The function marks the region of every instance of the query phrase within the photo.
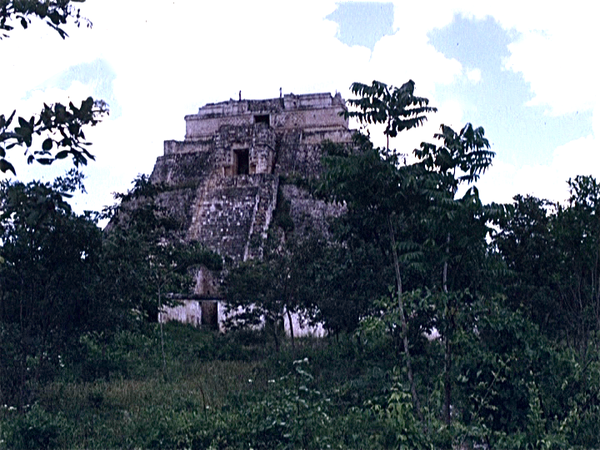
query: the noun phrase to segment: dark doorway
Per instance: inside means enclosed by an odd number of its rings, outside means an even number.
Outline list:
[[[255,114],[254,119],[255,124],[261,124],[270,125],[270,116],[268,115],[256,115]]]
[[[208,301],[204,300],[206,301],[201,301],[201,321],[202,325],[210,329],[218,330],[218,305],[217,301]]]
[[[249,175],[249,149],[244,149],[242,150],[234,150],[235,160],[235,175]]]

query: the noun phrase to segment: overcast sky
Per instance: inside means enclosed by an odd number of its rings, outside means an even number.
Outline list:
[[[382,3],[317,0],[286,1],[110,0],[88,0],[81,6],[82,14],[93,22],[92,29],[68,27],[69,38],[64,41],[44,24],[37,24],[0,42],[2,61],[0,97],[1,113],[10,114],[14,108],[22,115],[39,111],[43,102],[80,101],[90,95],[108,101],[112,112],[105,121],[87,133],[97,160],[84,169],[89,195],[78,199],[78,209],[98,209],[112,202],[111,192],[126,190],[137,174],[150,173],[166,139],[182,140],[185,133],[184,115],[195,113],[203,104],[237,98],[240,90],[244,99],[275,98],[282,87],[284,93],[340,92],[345,99],[351,97],[348,88],[353,81],[369,83],[374,79],[398,86],[410,79],[416,81],[416,95],[427,97],[440,111],[430,117],[427,126],[392,141],[393,146],[407,154],[423,140],[431,141],[441,122],[459,130],[467,121],[484,128],[496,154],[493,167],[478,183],[483,201],[509,202],[515,194],[529,194],[560,201],[568,196],[566,180],[579,174],[600,177],[600,65],[596,54],[600,33],[595,2],[585,1],[399,1]],[[15,148],[9,158],[17,168],[19,179],[51,178],[69,167],[67,163],[50,169],[26,165]]]

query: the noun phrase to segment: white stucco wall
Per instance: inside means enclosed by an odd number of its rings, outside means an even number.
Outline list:
[[[172,307],[164,307],[162,312],[159,315],[159,321],[163,323],[171,321],[177,321],[198,327],[202,327],[202,313],[201,302],[197,300],[183,300],[180,305]],[[298,314],[292,313],[292,322],[295,337],[324,337],[327,333],[320,323],[316,326],[310,326],[304,323]],[[218,315],[219,331],[224,332],[226,331],[223,325],[228,316],[223,302],[218,302]],[[290,336],[290,326],[287,314],[284,314],[284,327],[286,335]]]

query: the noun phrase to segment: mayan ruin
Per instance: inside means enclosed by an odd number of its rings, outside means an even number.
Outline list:
[[[290,205],[290,215],[296,228],[302,228],[307,221],[313,226],[323,226],[326,217],[334,213],[336,207],[314,199],[308,192],[294,184],[281,182],[289,177],[306,178],[318,176],[321,170],[322,144],[327,141],[338,143],[349,143],[353,135],[344,116],[345,104],[340,94],[319,93],[303,95],[286,94],[274,99],[260,100],[232,100],[203,106],[194,114],[186,116],[186,135],[183,141],[168,140],[164,144],[164,155],[158,158],[150,179],[155,183],[164,183],[167,187],[161,198],[162,202],[184,227],[187,241],[199,241],[208,248],[235,262],[240,262],[260,255],[260,241],[265,238],[277,206],[278,198],[283,199]],[[218,297],[218,282],[209,271],[201,270],[197,275],[193,299],[206,299]],[[181,317],[182,311],[173,314],[184,321],[200,320]],[[195,301],[188,307],[197,309],[201,306]]]

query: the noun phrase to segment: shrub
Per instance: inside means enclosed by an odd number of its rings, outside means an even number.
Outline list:
[[[6,408],[0,415],[2,419],[0,422],[0,449],[52,449],[60,446],[59,437],[65,428],[67,428],[67,422],[61,414],[52,415],[45,411],[40,405],[35,404],[23,412],[19,412],[12,408]]]

